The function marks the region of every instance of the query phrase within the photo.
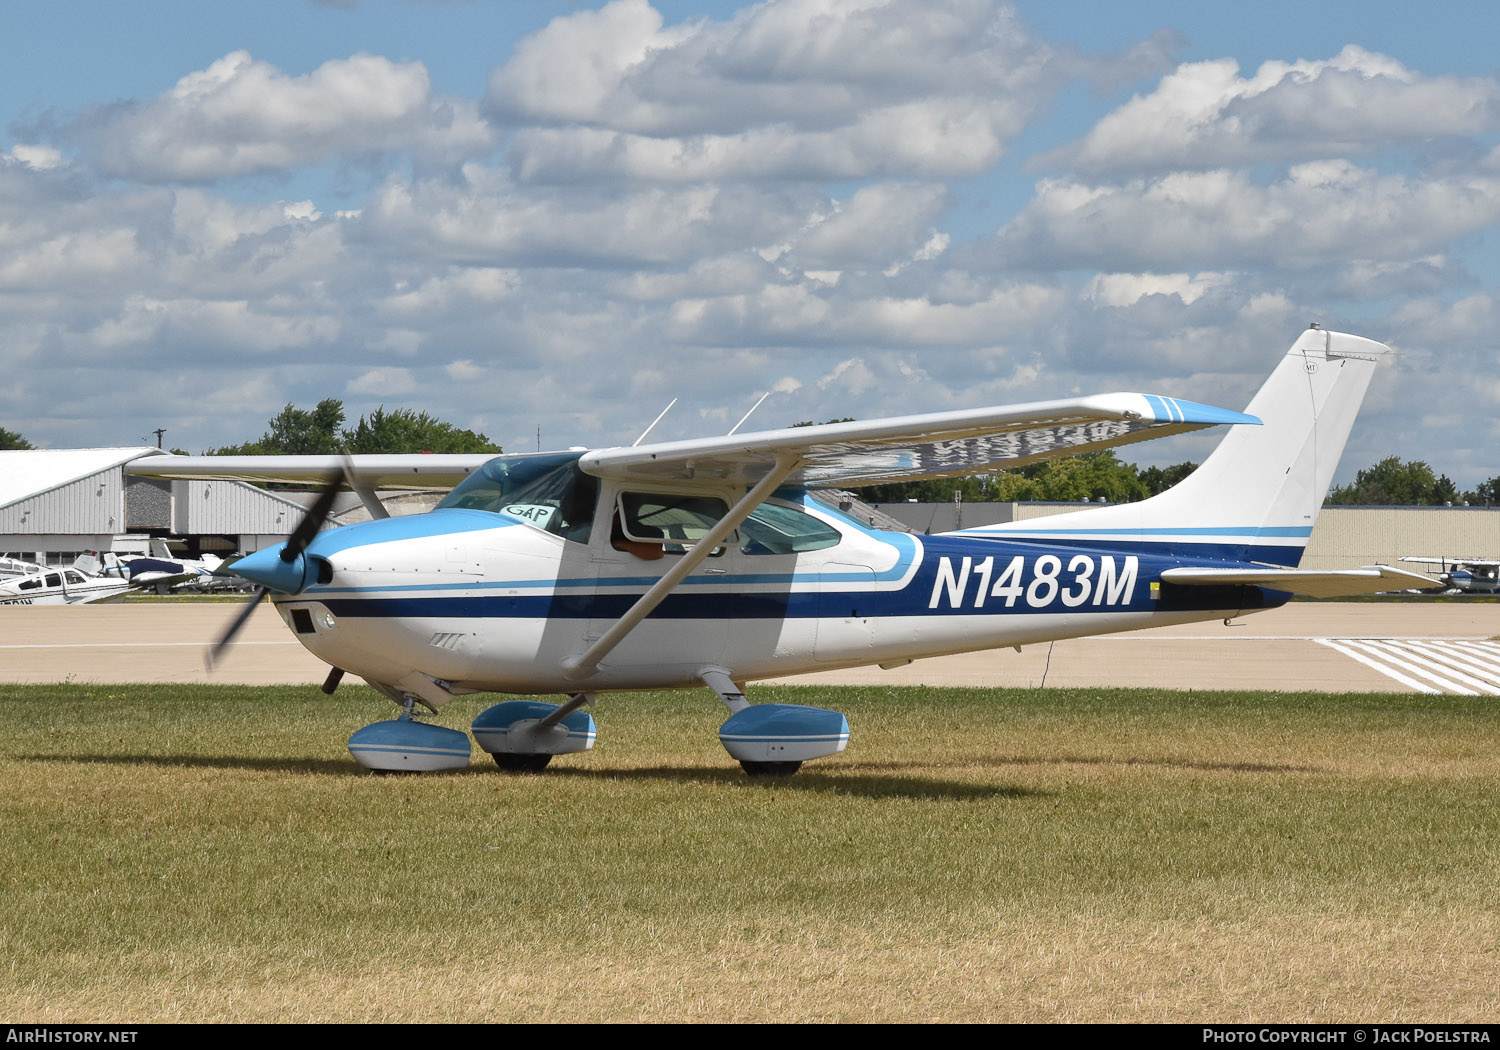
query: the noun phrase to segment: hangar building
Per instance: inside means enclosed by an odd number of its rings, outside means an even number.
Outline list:
[[[67,565],[85,551],[146,554],[152,537],[174,537],[186,541],[178,553],[191,557],[206,553],[225,555],[258,549],[284,538],[301,518],[305,507],[291,494],[271,492],[240,482],[206,481],[165,481],[125,476],[123,465],[136,459],[161,454],[156,448],[124,448],[0,451],[0,554],[50,565]],[[337,516],[330,523],[343,524]]]

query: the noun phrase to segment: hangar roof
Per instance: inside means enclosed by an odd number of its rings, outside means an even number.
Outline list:
[[[163,454],[161,450],[148,446],[123,448],[0,450],[0,509],[139,458]]]

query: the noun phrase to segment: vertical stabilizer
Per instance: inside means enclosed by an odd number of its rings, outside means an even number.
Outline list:
[[[1205,462],[1181,484],[1148,500],[1048,517],[1022,525],[984,530],[1018,538],[1104,543],[1125,542],[1161,545],[1190,555],[1293,565],[1299,562],[1377,363],[1391,351],[1386,345],[1357,336],[1312,328],[1301,335],[1244,411],[1263,420],[1261,426],[1235,425]]]

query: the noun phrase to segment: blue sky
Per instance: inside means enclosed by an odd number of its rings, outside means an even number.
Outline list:
[[[1239,408],[1309,320],[1391,342],[1400,356],[1376,381],[1337,480],[1388,454],[1424,459],[1465,486],[1498,474],[1500,87],[1492,51],[1500,18],[1488,4],[1267,3],[1248,5],[930,0],[770,0],[757,4],[621,0],[607,4],[280,0],[253,5],[78,3],[16,6],[0,46],[0,359],[0,424],[48,447],[135,444],[157,427],[190,452],[256,437],[281,406],[340,396],[352,419],[380,405],[421,408],[519,449],[572,445],[628,442],[674,396],[682,400],[657,433],[664,438],[723,431],[768,388],[758,425],[1014,402],[1111,389],[1141,389]],[[1201,457],[1210,438],[1131,450],[1143,463]]]

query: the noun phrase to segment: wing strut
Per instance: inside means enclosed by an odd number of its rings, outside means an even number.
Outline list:
[[[562,664],[564,677],[575,681],[585,679],[594,673],[599,663],[695,569],[788,477],[802,464],[800,455],[782,455],[777,457],[775,465],[712,529],[694,544],[670,570],[641,596],[631,608],[581,655],[565,659]]]

